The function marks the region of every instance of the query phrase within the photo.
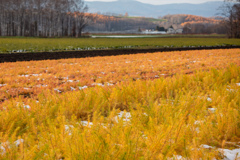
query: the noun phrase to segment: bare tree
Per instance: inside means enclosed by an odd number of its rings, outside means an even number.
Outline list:
[[[223,19],[223,23],[225,24],[229,38],[240,38],[240,4],[240,0],[225,0],[225,4],[219,9],[223,12],[220,14],[224,17]]]
[[[84,28],[91,22],[92,18],[86,14],[88,9],[83,0],[0,0],[0,36],[42,36],[46,37],[59,36],[81,36]]]

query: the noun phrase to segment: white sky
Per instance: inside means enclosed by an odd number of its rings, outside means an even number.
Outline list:
[[[224,1],[222,0],[166,0],[168,1],[164,0],[136,0],[142,2],[142,3],[157,4],[164,4],[179,3],[190,3],[194,4],[207,2],[212,1]],[[113,1],[115,0],[84,0],[87,1],[103,1],[108,2]]]

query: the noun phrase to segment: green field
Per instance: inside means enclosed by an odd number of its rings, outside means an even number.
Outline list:
[[[0,38],[0,53],[30,52],[54,51],[78,50],[85,50],[108,49],[114,49],[137,48],[144,48],[177,47],[182,47],[203,46],[236,45],[240,45],[240,39],[213,38],[130,38],[72,38],[23,38]]]

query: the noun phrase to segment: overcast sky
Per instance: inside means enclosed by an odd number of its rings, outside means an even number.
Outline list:
[[[162,4],[177,3],[194,3],[194,4],[198,3],[202,3],[212,1],[224,1],[222,0],[166,0],[168,1],[164,0],[136,0],[144,3],[157,4]],[[106,1],[104,2],[115,1],[113,0],[84,0],[87,1]]]

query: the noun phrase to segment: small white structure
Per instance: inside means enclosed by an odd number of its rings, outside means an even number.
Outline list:
[[[168,28],[167,33],[168,34],[182,34],[183,33],[183,29],[181,28],[175,30],[174,28]]]
[[[168,34],[175,34],[175,30],[172,28],[168,28],[167,33]]]
[[[183,33],[183,29],[181,28],[176,30],[176,34],[182,34]]]
[[[164,31],[151,31],[147,30],[142,32],[144,34],[166,34],[166,32]]]

